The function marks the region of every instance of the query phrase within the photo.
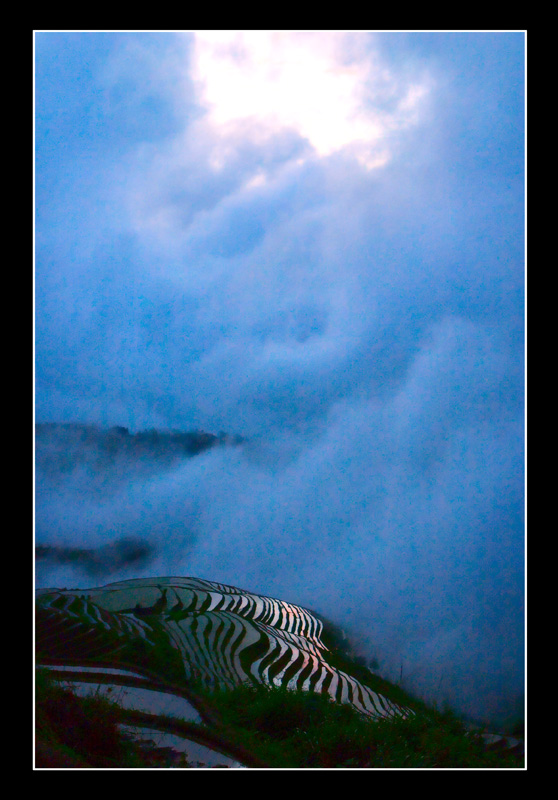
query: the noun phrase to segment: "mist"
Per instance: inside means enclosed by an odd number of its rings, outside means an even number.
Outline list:
[[[86,424],[103,436],[116,425],[128,429],[131,439],[145,431],[206,431],[222,441],[197,453],[118,451],[111,461],[65,429],[36,438],[35,483],[36,584],[84,588],[127,578],[171,575],[207,578],[307,606],[343,627],[356,649],[383,675],[429,701],[496,725],[513,721],[523,713],[524,650],[523,37],[519,34],[290,34],[262,39],[235,31],[222,40],[193,32],[185,34],[36,34],[37,173],[35,422]],[[318,125],[304,102],[283,104],[294,93],[289,64],[305,61],[315,95],[350,98],[337,104],[338,126],[318,105]],[[268,110],[254,78],[260,68],[276,105]],[[240,103],[229,106],[223,80],[233,74]],[[261,42],[275,69],[259,61]]]

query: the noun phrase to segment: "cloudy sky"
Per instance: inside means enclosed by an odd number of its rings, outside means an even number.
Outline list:
[[[426,697],[445,698],[455,707],[477,715],[512,713],[521,699],[523,683],[524,390],[524,34],[520,32],[419,33],[252,31],[195,32],[37,32],[35,42],[35,420],[75,421],[130,428],[200,429],[246,436],[246,446],[209,452],[170,472],[124,486],[119,496],[36,502],[36,541],[87,547],[107,546],[118,531],[149,539],[157,554],[141,574],[198,575],[307,605],[335,619],[384,672]]]

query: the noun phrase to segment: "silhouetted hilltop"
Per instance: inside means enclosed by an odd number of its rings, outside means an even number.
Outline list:
[[[137,568],[145,566],[154,555],[155,547],[147,541],[137,537],[124,537],[106,545],[94,548],[67,546],[36,545],[35,550],[35,556],[37,561],[41,560],[59,564],[65,564],[80,568],[86,574],[92,576],[99,576],[111,574],[132,566]]]
[[[192,457],[218,446],[237,446],[245,440],[239,436],[232,436],[222,432],[217,435],[198,430],[188,431],[150,429],[132,433],[125,427],[101,428],[95,425],[78,423],[37,423],[35,427],[36,461],[37,470],[50,477],[67,474],[84,467],[101,472],[116,466],[125,471],[143,466],[149,468],[150,464],[158,467],[168,465],[186,457]]]

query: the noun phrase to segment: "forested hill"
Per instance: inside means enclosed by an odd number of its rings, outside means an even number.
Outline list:
[[[120,426],[102,428],[94,425],[78,423],[37,423],[35,427],[36,467],[40,472],[51,477],[68,473],[85,466],[99,470],[117,465],[121,467],[147,466],[155,461],[157,465],[172,463],[182,458],[194,456],[216,446],[239,445],[244,441],[242,437],[229,435],[225,433],[214,434],[198,430],[184,431],[171,430],[167,431],[152,429],[131,433],[127,428]]]

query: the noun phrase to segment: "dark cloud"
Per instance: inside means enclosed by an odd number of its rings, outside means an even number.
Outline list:
[[[154,549],[152,545],[139,539],[130,538],[117,540],[113,543],[94,549],[67,547],[37,546],[36,551],[36,557],[38,561],[44,560],[59,565],[72,565],[78,573],[82,571],[89,578],[105,578],[115,573],[122,573],[122,570],[143,568],[152,560]]]

